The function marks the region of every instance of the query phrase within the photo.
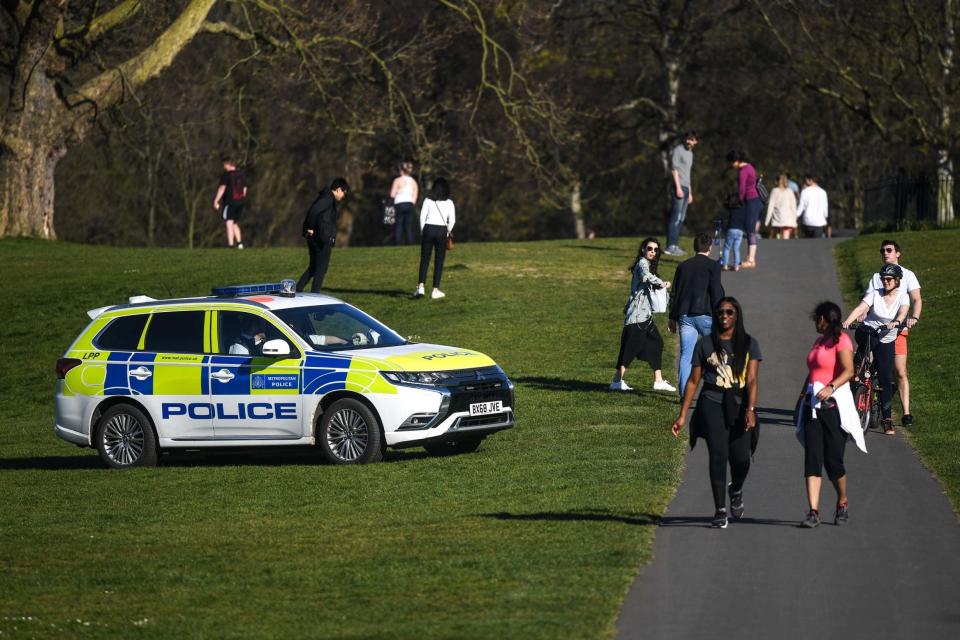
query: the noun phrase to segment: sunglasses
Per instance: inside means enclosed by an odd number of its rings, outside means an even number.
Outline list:
[[[659,252],[659,247],[655,246],[649,246],[645,247],[645,249],[646,252],[655,251]]]
[[[732,308],[722,308],[717,310],[717,316],[733,316],[736,314],[736,310]]]
[[[893,282],[897,279],[896,278],[888,276],[886,276],[880,278],[882,282]]]
[[[886,253],[895,253],[897,248],[893,247],[883,247],[885,248],[881,249],[881,253],[885,254]]]

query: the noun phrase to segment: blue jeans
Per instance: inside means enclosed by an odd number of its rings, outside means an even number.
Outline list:
[[[691,358],[698,339],[702,336],[710,335],[712,324],[712,315],[698,315],[694,316],[682,315],[679,320],[680,348],[680,353],[678,367],[678,379],[679,383],[678,390],[682,399],[692,369]]]
[[[411,203],[400,203],[394,205],[395,209],[395,245],[413,244],[414,240],[414,233],[413,228],[415,213],[415,206]]]
[[[670,218],[667,231],[667,248],[678,245],[681,228],[686,215],[690,190],[689,187],[682,187],[683,197],[677,199],[675,189],[671,186],[671,198],[672,206]]]
[[[734,229],[732,228],[727,230],[721,260],[721,264],[725,266],[735,267],[740,265],[741,261],[740,247],[744,233],[742,229]],[[728,260],[731,249],[733,250],[733,264]]]

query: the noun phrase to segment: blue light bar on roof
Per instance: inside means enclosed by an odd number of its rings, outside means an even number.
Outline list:
[[[236,297],[259,294],[276,294],[288,296],[293,296],[295,293],[295,281],[286,279],[281,282],[275,283],[249,284],[220,287],[212,288],[212,295],[222,297]]]

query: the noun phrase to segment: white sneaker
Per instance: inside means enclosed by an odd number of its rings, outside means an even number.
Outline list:
[[[238,243],[237,245],[237,249],[241,250],[244,249],[243,243]]]
[[[653,389],[657,391],[675,392],[677,389],[666,380],[662,380],[653,384]]]
[[[632,389],[622,378],[621,380],[612,382],[609,386],[609,390],[622,391],[631,391]]]
[[[445,297],[445,293],[438,289],[434,289],[431,294],[431,298],[434,299],[438,299],[443,298]]]
[[[416,298],[423,297],[425,294],[425,290],[423,285],[418,285],[414,293],[414,297]]]

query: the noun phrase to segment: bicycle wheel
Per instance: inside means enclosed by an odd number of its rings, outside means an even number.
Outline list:
[[[872,415],[871,388],[870,384],[858,384],[854,391],[854,401],[856,409],[859,415],[861,428],[865,432],[869,429],[871,422]]]
[[[869,428],[876,430],[880,430],[880,423],[881,415],[879,391],[875,384],[871,390],[869,409]]]

